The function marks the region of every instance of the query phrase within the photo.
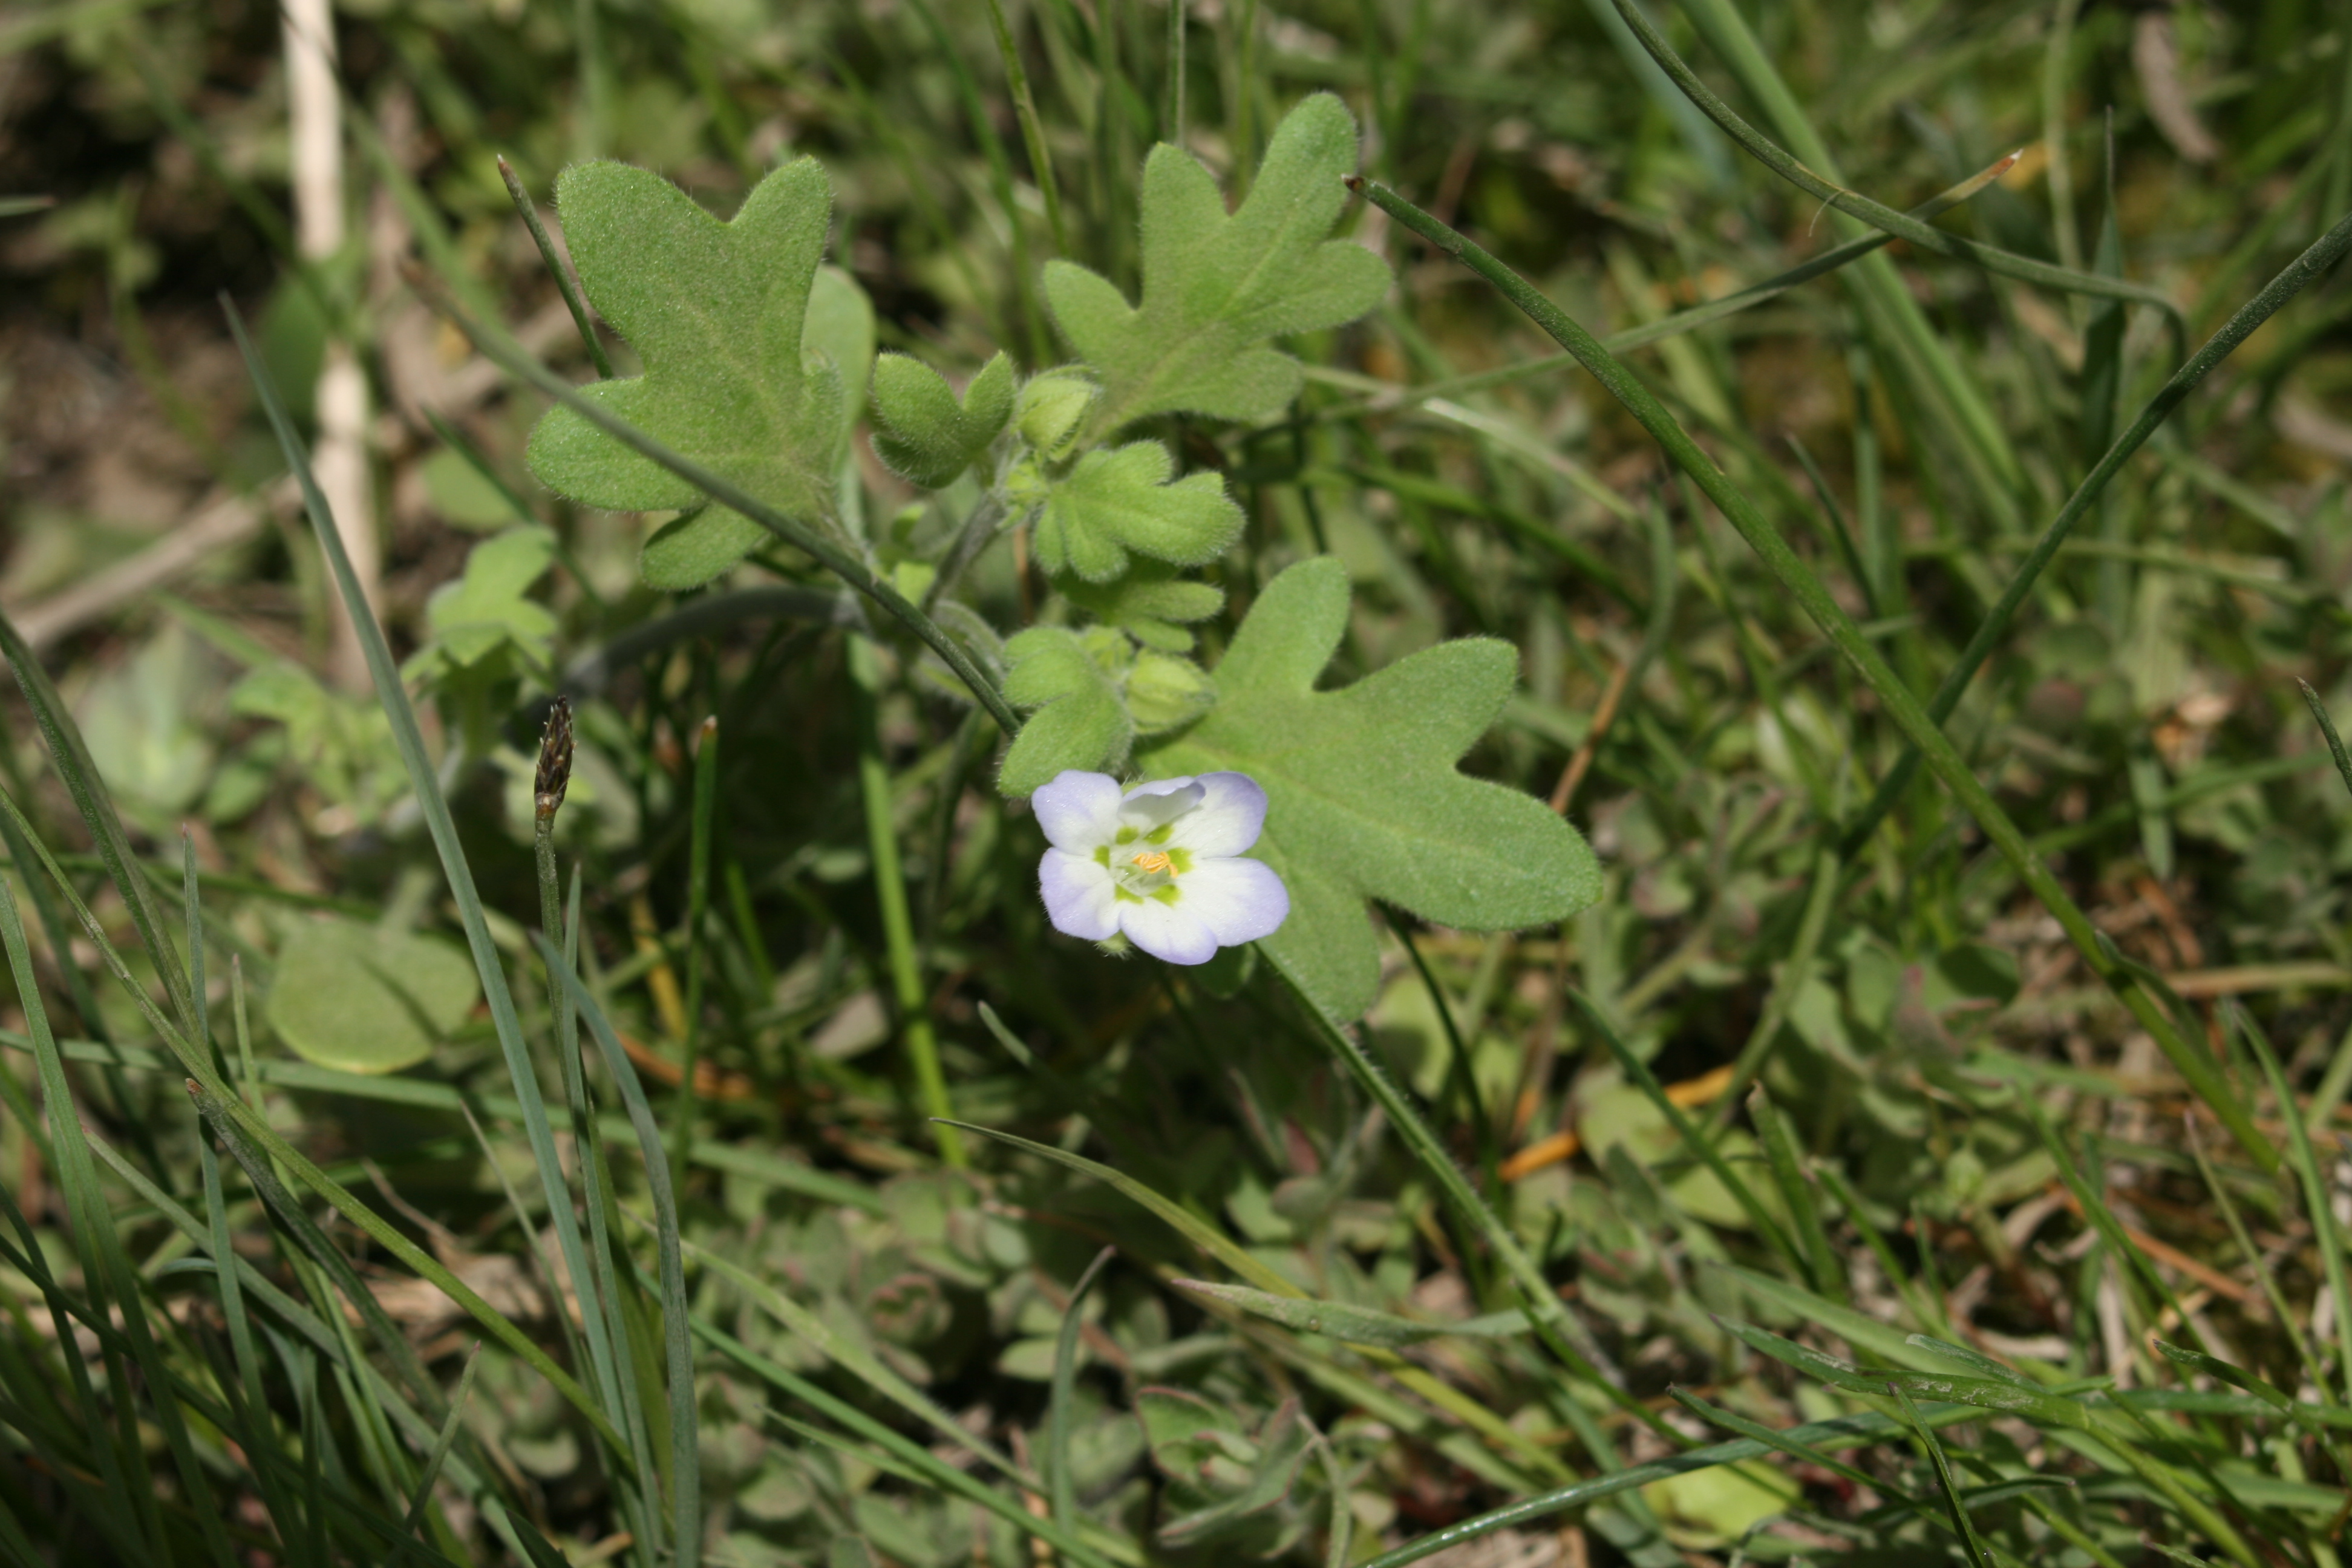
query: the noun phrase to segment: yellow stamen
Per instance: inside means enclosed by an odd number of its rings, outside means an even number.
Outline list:
[[[1148,851],[1133,855],[1131,863],[1149,874],[1157,874],[1170,871],[1172,865],[1171,857],[1167,853],[1156,851]]]

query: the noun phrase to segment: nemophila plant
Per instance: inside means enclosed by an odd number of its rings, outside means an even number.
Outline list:
[[[574,166],[558,183],[558,205],[586,296],[642,357],[643,374],[589,386],[582,395],[884,576],[1002,680],[1001,699],[1025,716],[998,759],[997,787],[1007,797],[1034,795],[1052,841],[1044,893],[1061,930],[1190,963],[1253,939],[1322,1007],[1351,1018],[1372,1003],[1379,968],[1364,900],[1373,897],[1451,926],[1493,930],[1560,920],[1599,897],[1598,866],[1575,829],[1536,800],[1459,774],[1455,763],[1501,710],[1517,664],[1508,644],[1474,638],[1424,650],[1338,692],[1315,689],[1348,622],[1349,585],[1336,559],[1300,562],[1265,586],[1213,669],[1195,659],[1195,627],[1223,610],[1223,588],[1197,575],[1239,542],[1247,521],[1216,472],[1184,472],[1160,423],[1170,416],[1245,425],[1277,417],[1298,395],[1304,374],[1281,340],[1356,320],[1390,287],[1388,267],[1362,245],[1333,235],[1356,162],[1357,127],[1337,97],[1315,94],[1278,125],[1245,200],[1230,212],[1213,175],[1187,151],[1158,146],[1142,173],[1139,299],[1068,260],[1045,265],[1043,293],[1075,361],[1022,376],[1000,352],[958,393],[940,373],[903,353],[873,357],[873,314],[850,280],[822,267],[831,195],[819,165],[804,159],[769,175],[726,223],[651,173],[607,163]],[[674,590],[709,582],[771,541],[772,533],[568,406],[556,407],[531,436],[530,464],[550,488],[594,507],[679,511],[646,546],[646,582]],[[1072,864],[1056,882],[1057,854],[1104,846],[1063,841],[1054,792],[1118,792],[1113,774],[1143,782],[1120,811],[1219,779],[1244,779],[1264,807],[1256,859],[1213,868],[1229,878],[1254,865],[1290,891],[1211,903],[1212,867]],[[926,554],[866,531],[845,434],[866,408],[876,458],[913,486],[977,491],[963,522]],[[1018,531],[1052,590],[1032,626],[992,627],[957,596],[966,567],[992,542]]]

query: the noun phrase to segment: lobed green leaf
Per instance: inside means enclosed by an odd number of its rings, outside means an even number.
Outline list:
[[[1230,216],[1213,178],[1188,152],[1162,143],[1147,159],[1141,196],[1142,300],[1132,308],[1112,282],[1074,263],[1047,263],[1044,289],[1057,326],[1104,384],[1095,427],[1106,432],[1154,414],[1182,411],[1238,421],[1265,417],[1291,402],[1301,385],[1302,371],[1292,357],[1264,346],[1268,338],[1340,324],[1370,310],[1390,285],[1386,264],[1359,244],[1327,238],[1347,196],[1341,183],[1356,164],[1357,135],[1353,119],[1338,97],[1320,92],[1303,100],[1278,126],[1247,199]]]
[[[1166,447],[1155,440],[1084,453],[1067,474],[1052,482],[1035,525],[1035,552],[1041,566],[1055,575],[1072,574],[1093,584],[1111,583],[1129,568],[1129,551],[1178,566],[1199,566],[1218,558],[1240,537],[1244,520],[1239,508],[1226,496],[1222,479],[1213,473],[1196,473],[1171,481],[1173,460]]]
[[[872,308],[845,276],[819,272],[830,217],[831,188],[820,164],[804,158],[766,176],[730,222],[719,220],[658,174],[615,162],[594,162],[568,168],[558,182],[558,206],[584,291],[608,322],[637,350],[645,374],[580,387],[579,395],[798,521],[821,524],[832,516],[834,478],[873,348]],[[700,490],[562,405],[543,416],[528,446],[529,465],[545,485],[583,504],[622,510],[691,510],[705,500]],[[707,580],[769,541],[757,522],[715,505],[668,526],[647,551],[646,577],[657,586],[678,588]]]
[[[1289,567],[1261,594],[1215,673],[1220,701],[1197,725],[1138,754],[1147,777],[1237,770],[1258,781],[1270,799],[1264,833],[1253,853],[1282,874],[1293,900],[1288,921],[1263,942],[1317,998],[1344,1018],[1362,1014],[1378,989],[1378,952],[1364,900],[1377,898],[1441,923],[1465,930],[1500,930],[1556,921],[1595,902],[1602,890],[1598,863],[1579,833],[1541,802],[1507,786],[1462,775],[1454,764],[1497,716],[1514,684],[1517,656],[1507,644],[1489,639],[1458,639],[1409,657],[1341,690],[1318,693],[1313,685],[1344,633],[1351,598],[1340,562],[1325,556]]]

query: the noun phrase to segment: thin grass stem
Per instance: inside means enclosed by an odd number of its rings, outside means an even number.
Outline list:
[[[2154,1038],[2174,1067],[2265,1171],[2276,1169],[2279,1156],[2228,1088],[2210,1055],[2184,1040],[2145,987],[2100,945],[2095,928],[1934,721],[1767,517],[1731,482],[1641,382],[1630,374],[1584,329],[1508,267],[1387,188],[1358,178],[1350,182],[1401,223],[1485,279],[1570,352],[1651,434],[1757,552],[1773,576],[1853,665],[1928,765],[1993,842],[2026,886],[2054,917],[2089,965]],[[2352,217],[2338,226],[2343,244],[2352,244]]]

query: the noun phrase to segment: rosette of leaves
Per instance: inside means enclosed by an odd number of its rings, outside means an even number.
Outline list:
[[[1295,1398],[1286,1401],[1252,1432],[1233,1410],[1185,1390],[1147,1386],[1137,1393],[1137,1412],[1153,1460],[1166,1479],[1168,1508],[1157,1535],[1171,1548],[1217,1542],[1230,1553],[1260,1559],[1276,1557],[1301,1539],[1313,1514],[1316,1471],[1306,1463],[1315,1437]]]
[[[730,222],[719,220],[659,174],[606,160],[571,166],[557,182],[558,209],[583,291],[603,317],[638,353],[645,374],[583,386],[580,394],[792,518],[824,530],[835,527],[835,480],[874,355],[871,304],[847,276],[821,266],[830,216],[831,189],[821,165],[803,158],[764,177]],[[707,504],[697,488],[609,436],[569,407],[551,408],[531,434],[527,459],[541,483],[580,503],[614,510],[682,510],[646,544],[640,569],[650,585],[677,591],[709,581],[771,541],[766,529],[730,510]]]

